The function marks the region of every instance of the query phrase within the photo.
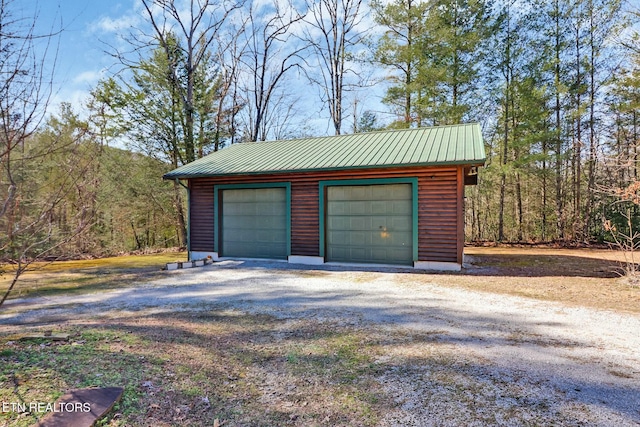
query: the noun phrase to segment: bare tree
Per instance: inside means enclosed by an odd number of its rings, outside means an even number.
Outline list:
[[[154,104],[155,109],[132,108],[131,103],[120,104],[119,108],[129,112],[130,131],[143,136],[147,125],[157,129],[168,126],[156,139],[162,140],[161,149],[149,138],[142,138],[144,147],[148,154],[170,160],[174,168],[193,161],[210,150],[214,151],[221,147],[223,115],[226,109],[225,102],[237,73],[237,62],[231,69],[216,64],[216,60],[226,57],[225,50],[233,45],[225,41],[226,24],[241,5],[242,1],[189,0],[184,2],[175,0],[140,0],[152,31],[140,30],[128,35],[127,41],[133,52],[123,52],[112,47],[113,55],[120,63],[133,72],[133,82],[127,81],[128,76],[125,72],[119,76],[125,87],[137,89],[154,79],[158,79],[156,87],[165,93],[155,93],[165,101]],[[177,180],[174,184],[174,201],[183,244],[187,244],[186,215],[181,185]],[[153,63],[155,76],[151,77],[143,65]],[[138,119],[130,114],[132,110],[141,115]],[[164,107],[168,107],[164,114],[155,114]],[[148,100],[152,96],[142,96]]]
[[[194,92],[199,65],[205,61],[213,48],[224,25],[231,13],[240,7],[240,2],[218,2],[210,0],[200,1],[190,0],[186,12],[177,5],[175,0],[141,0],[150,23],[154,30],[153,42],[158,42],[164,51],[170,67],[169,76],[172,80],[183,105],[183,110],[185,118],[184,135],[185,162],[190,162],[196,159],[197,150],[194,135],[194,120],[195,110]],[[180,50],[184,63],[180,64],[175,63],[176,54],[173,50],[177,45],[172,40],[175,34],[181,42],[177,46]]]
[[[82,178],[90,166],[89,156],[80,161],[72,156],[79,150],[70,150],[86,134],[86,128],[79,121],[69,120],[64,132],[52,132],[35,137],[44,122],[51,99],[59,30],[40,34],[36,33],[37,9],[31,18],[17,18],[15,13],[21,5],[18,1],[0,0],[0,231],[0,266],[4,265],[12,277],[8,288],[3,290],[0,299],[0,306],[4,303],[24,272],[32,266],[33,262],[53,254],[57,248],[69,242],[92,222],[90,209],[84,209],[93,202],[77,206],[79,210],[76,226],[63,231],[56,228],[55,219],[56,213],[67,196],[79,192],[83,187]],[[64,151],[70,155],[64,156],[73,169],[70,173],[53,160]],[[91,193],[83,192],[82,197]]]
[[[31,206],[24,206],[22,176],[25,167],[39,159],[25,156],[25,144],[43,121],[51,98],[53,74],[55,67],[56,36],[60,32],[36,33],[36,10],[32,18],[20,18],[15,15],[16,8],[20,6],[20,2],[11,0],[0,0],[0,230],[0,264],[11,264],[12,281],[0,299],[2,305],[20,278],[35,258],[46,254],[52,250],[49,215],[68,186],[61,186],[44,202]],[[39,152],[44,156],[48,151],[49,147],[42,147]],[[43,43],[39,51],[36,43]],[[29,214],[24,213],[28,207]]]
[[[12,153],[19,148],[43,120],[44,112],[51,96],[51,76],[45,74],[45,58],[36,58],[34,42],[40,37],[35,32],[35,20],[28,21],[14,17],[12,12],[13,0],[0,0],[0,163],[2,170],[2,200],[0,206],[0,218],[4,217],[16,197],[17,187],[12,167]]]
[[[303,113],[297,107],[299,98],[292,95],[287,91],[283,89],[276,92],[272,97],[272,105],[261,124],[260,135],[268,135],[275,140],[290,139],[297,136],[297,131],[296,127],[300,121],[295,119]]]
[[[250,6],[246,33],[247,39],[247,49],[242,58],[242,63],[245,69],[245,88],[248,117],[246,127],[247,139],[251,141],[266,140],[268,129],[264,126],[264,122],[270,114],[275,102],[279,99],[278,90],[283,81],[283,77],[291,70],[299,66],[300,54],[307,48],[295,35],[293,31],[297,23],[302,22],[305,16],[296,10],[293,4],[281,4],[278,0],[274,0],[270,3]]]
[[[215,56],[216,60],[220,65],[221,81],[218,92],[217,103],[215,107],[215,117],[216,129],[214,139],[214,152],[222,147],[222,134],[225,127],[230,138],[230,142],[233,143],[236,135],[236,117],[244,105],[239,99],[238,92],[238,88],[240,69],[241,64],[240,60],[247,46],[239,40],[239,36],[244,32],[246,23],[242,22],[239,28],[233,28],[225,35],[221,37],[218,43],[218,49]]]
[[[359,27],[362,20],[362,0],[322,0],[318,2],[308,2],[309,14],[308,22],[310,26],[306,33],[306,41],[312,47],[319,64],[319,75],[314,73],[307,73],[310,80],[321,88],[323,95],[323,102],[327,103],[336,136],[341,134],[344,108],[343,101],[344,92],[350,87],[347,81],[349,74],[358,77],[358,71],[351,67],[351,61],[355,58],[354,49],[363,42],[363,33]],[[307,67],[311,69],[316,67]]]

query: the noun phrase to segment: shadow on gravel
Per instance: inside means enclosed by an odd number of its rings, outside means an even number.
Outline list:
[[[560,276],[579,277],[612,278],[619,277],[622,272],[621,263],[610,260],[578,256],[560,255],[536,255],[514,254],[498,254],[494,255],[472,255],[472,268],[464,270],[462,274],[489,276],[495,275],[521,277],[541,277]]]
[[[407,273],[418,275],[444,274],[463,275],[531,277],[550,277],[555,276],[609,278],[619,277],[623,271],[623,266],[620,262],[596,257],[561,255],[527,254],[515,253],[511,254],[472,255],[466,258],[472,261],[465,264],[465,268],[461,272],[416,270],[407,267],[347,266],[332,265],[306,266],[285,263],[265,262],[237,261],[232,265],[227,265],[223,268],[240,269],[262,269],[305,272],[317,275],[330,271],[347,272]]]

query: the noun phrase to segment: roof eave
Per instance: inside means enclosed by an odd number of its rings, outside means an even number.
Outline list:
[[[271,170],[248,172],[219,173],[215,174],[207,173],[178,174],[180,173],[173,174],[172,172],[163,175],[164,180],[186,179],[207,178],[232,176],[255,175],[265,175],[295,173],[301,173],[335,171],[370,169],[388,169],[402,167],[402,168],[423,167],[454,166],[485,166],[486,158],[482,159],[464,160],[406,164],[376,165],[324,168],[295,169],[287,170]]]

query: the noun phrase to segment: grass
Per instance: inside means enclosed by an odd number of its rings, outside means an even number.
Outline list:
[[[63,329],[73,337],[67,342],[49,342],[45,340],[18,341],[16,335],[0,337],[0,402],[53,402],[68,388],[99,386],[124,386],[123,398],[104,425],[212,425],[216,419],[227,425],[269,426],[274,425],[376,425],[386,405],[374,377],[378,368],[374,360],[379,351],[378,337],[332,323],[302,321],[284,321],[262,315],[250,315],[218,308],[197,313],[155,314],[135,314],[109,322],[74,322]],[[27,426],[37,421],[38,414],[0,413],[0,425]]]
[[[150,280],[159,275],[162,267],[169,262],[186,260],[186,252],[169,252],[149,255],[134,255],[86,260],[63,261],[47,263],[34,263],[30,269],[22,275],[11,294],[10,298],[93,292],[127,286],[134,282]],[[0,293],[8,288],[13,277],[11,265],[0,266],[6,272],[0,276]]]
[[[96,328],[70,330],[74,337],[69,342],[49,341],[45,339],[14,341],[9,336],[1,341],[5,350],[0,357],[0,400],[4,402],[34,402],[53,403],[68,388],[96,387],[120,385],[125,385],[125,396],[120,404],[124,414],[139,412],[139,388],[137,384],[150,373],[160,373],[161,360],[154,357],[143,358],[136,352],[113,351],[113,343],[129,342],[131,346],[141,345],[142,341],[137,337],[127,337],[123,340],[111,330]],[[30,425],[38,420],[42,413],[21,414],[13,412],[0,413],[0,420],[11,425]]]

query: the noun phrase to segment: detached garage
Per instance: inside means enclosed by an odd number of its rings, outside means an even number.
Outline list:
[[[485,164],[485,154],[479,124],[461,125],[389,131],[306,139],[235,144],[166,174],[165,179],[186,180],[189,193],[189,249],[191,260],[211,256],[215,261],[224,258],[250,258],[287,260],[294,263],[320,264],[324,263],[396,265],[427,269],[461,269],[464,239],[464,186],[477,184],[476,168]]]

